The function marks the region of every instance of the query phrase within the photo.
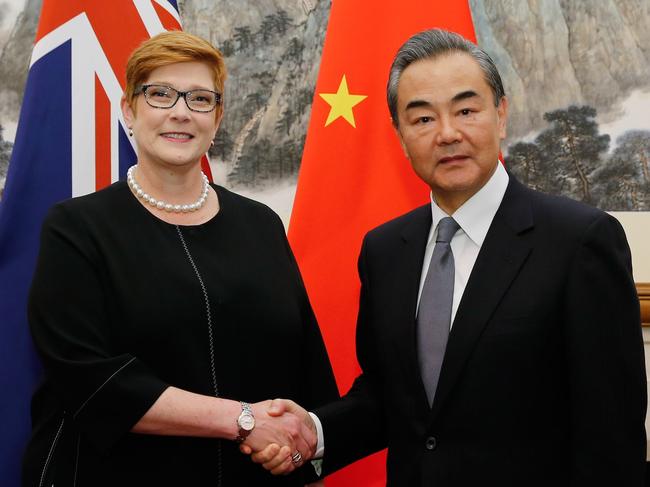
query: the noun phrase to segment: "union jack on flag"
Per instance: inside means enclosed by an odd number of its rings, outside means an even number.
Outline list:
[[[125,83],[125,65],[130,52],[145,39],[165,30],[177,30],[181,28],[176,0],[124,0],[116,1],[94,0],[44,0],[32,55],[18,127],[3,198],[0,204],[0,371],[0,415],[3,425],[0,437],[0,485],[19,486],[21,457],[30,431],[29,406],[32,392],[41,372],[30,338],[26,318],[26,302],[37,253],[41,223],[49,207],[57,201],[95,191],[125,176],[127,168],[136,161],[134,149],[126,133],[120,110],[120,101]]]

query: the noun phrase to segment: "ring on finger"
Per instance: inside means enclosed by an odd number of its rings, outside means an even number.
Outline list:
[[[298,451],[296,451],[291,457],[292,462],[295,464],[297,464],[301,462],[302,460],[302,456],[300,452]]]

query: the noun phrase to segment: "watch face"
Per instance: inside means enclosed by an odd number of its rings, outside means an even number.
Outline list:
[[[255,422],[254,418],[252,415],[246,414],[242,414],[239,421],[239,425],[243,430],[250,431],[254,428]]]

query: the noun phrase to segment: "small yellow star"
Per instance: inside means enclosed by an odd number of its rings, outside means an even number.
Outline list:
[[[352,108],[366,98],[366,95],[353,95],[349,93],[348,87],[345,75],[344,74],[336,93],[324,93],[318,94],[331,106],[325,126],[327,126],[341,116],[352,126],[356,128],[353,112]]]

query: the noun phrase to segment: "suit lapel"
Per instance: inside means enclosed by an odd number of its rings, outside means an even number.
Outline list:
[[[400,313],[403,317],[402,321],[403,325],[399,338],[394,341],[399,357],[403,358],[402,364],[405,369],[405,380],[412,381],[412,385],[421,390],[422,399],[426,405],[426,396],[422,383],[417,357],[416,330],[416,323],[415,319],[417,306],[417,300],[424,255],[432,221],[431,206],[426,205],[415,210],[414,217],[403,229],[401,235],[403,243],[403,247],[398,264],[400,270],[398,275],[402,281],[399,285],[401,300],[396,303],[403,309]]]
[[[441,409],[449,395],[484,328],[513,280],[517,275],[531,249],[530,230],[533,226],[532,210],[526,194],[528,190],[522,186],[511,176],[504,198],[493,220],[482,246],[463,294],[450,334],[430,419],[433,420]]]

